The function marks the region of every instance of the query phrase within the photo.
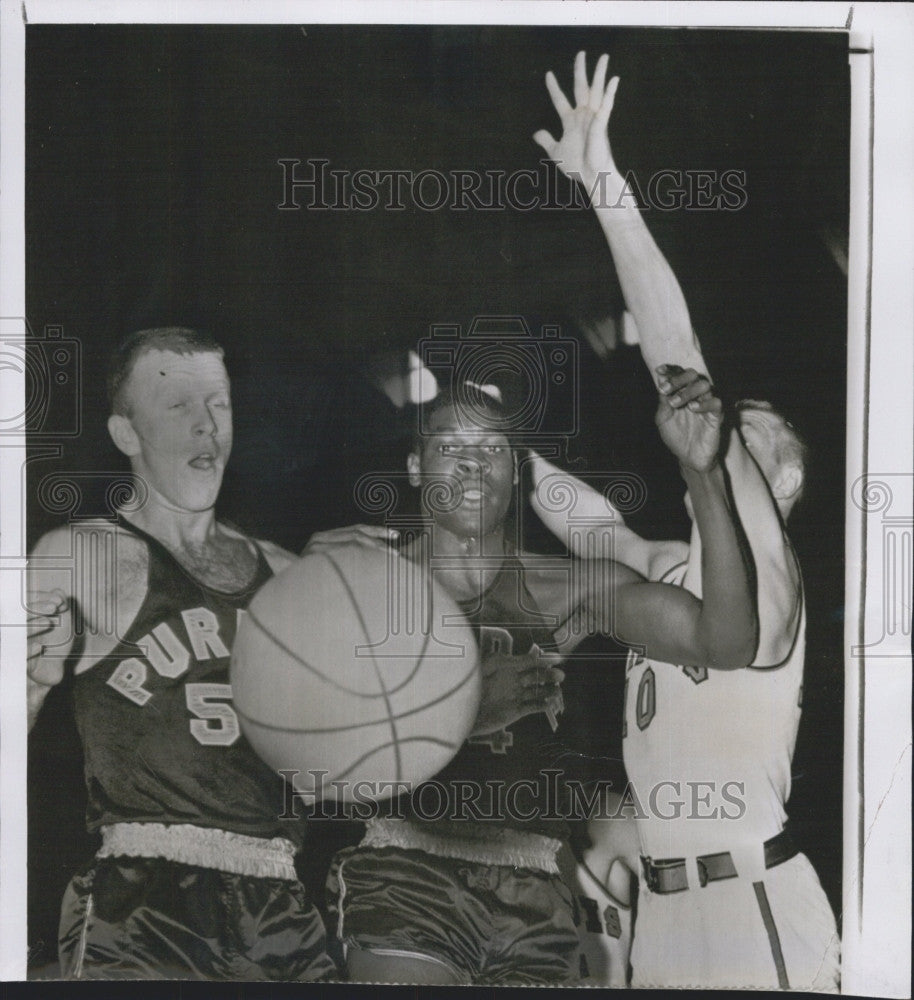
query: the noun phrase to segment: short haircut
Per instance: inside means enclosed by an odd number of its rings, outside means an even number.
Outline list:
[[[804,439],[789,420],[769,402],[749,399],[744,399],[737,402],[735,406],[737,417],[746,412],[764,413],[774,418],[771,424],[773,429],[772,438],[775,450],[774,457],[779,466],[796,465],[804,474],[804,483],[806,469],[809,458],[809,447]],[[796,500],[802,496],[803,489],[802,484]]]
[[[166,351],[183,355],[203,353],[216,353],[220,358],[224,357],[223,348],[207,333],[184,327],[160,327],[141,330],[127,335],[110,356],[107,380],[108,396],[112,414],[129,415],[125,388],[133,369],[140,357],[153,350]]]
[[[515,446],[511,433],[510,419],[501,400],[496,395],[473,383],[465,382],[442,390],[433,398],[419,405],[413,441],[413,451],[420,452],[428,436],[424,430],[438,413],[444,410],[452,410],[456,412],[460,421],[470,427],[477,427],[504,435],[511,446]]]

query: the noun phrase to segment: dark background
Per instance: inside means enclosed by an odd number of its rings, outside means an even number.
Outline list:
[[[108,351],[128,331],[167,323],[204,326],[224,344],[233,381],[236,442],[221,501],[220,515],[298,552],[313,531],[371,518],[353,500],[352,485],[363,473],[401,469],[410,423],[364,377],[373,353],[412,349],[433,323],[469,324],[480,314],[521,314],[532,330],[557,322],[566,338],[580,336],[574,320],[618,312],[622,305],[603,235],[588,211],[424,211],[409,203],[404,211],[278,211],[283,194],[281,158],[327,158],[334,169],[536,169],[543,151],[529,138],[540,126],[561,132],[542,80],[551,67],[570,97],[573,54],[608,52],[622,81],[610,126],[616,162],[642,180],[658,170],[745,170],[748,201],[740,211],[647,211],[647,222],[683,286],[710,370],[726,396],[770,399],[802,430],[812,448],[806,499],[792,518],[792,535],[804,569],[809,621],[804,707],[789,811],[836,911],[840,910],[843,677],[842,639],[846,345],[846,280],[828,247],[847,245],[849,97],[846,37],[843,33],[472,27],[286,27],[32,26],[27,28],[27,309],[33,332],[55,324],[80,347],[79,434],[54,436],[74,429],[71,399],[53,393],[36,429],[28,472],[30,540],[66,517],[104,514],[104,487],[124,465],[106,435],[104,373]],[[647,537],[686,537],[681,480],[653,432],[651,387],[636,351],[621,348],[605,365],[580,339],[580,429],[565,453],[579,471],[635,471],[647,482],[647,503],[628,522]],[[84,795],[78,746],[65,684],[51,695],[29,745],[29,959],[36,968],[54,959],[59,901],[68,878],[94,849],[83,831]],[[585,662],[568,672],[566,729],[581,734],[581,753],[616,767],[622,677]],[[62,506],[37,499],[49,475],[80,472],[82,497]],[[42,457],[38,440],[60,444],[57,456]],[[534,530],[532,544],[552,544]]]

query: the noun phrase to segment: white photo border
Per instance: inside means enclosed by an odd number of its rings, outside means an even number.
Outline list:
[[[847,442],[843,931],[842,992],[859,995],[891,997],[910,996],[911,882],[911,560],[914,427],[912,376],[914,369],[914,256],[914,126],[906,103],[914,88],[914,6],[907,4],[787,3],[618,3],[338,2],[334,4],[188,0],[179,7],[151,0],[3,0],[0,15],[2,134],[0,148],[0,316],[25,317],[24,228],[24,129],[25,23],[432,23],[620,25],[850,30],[852,152],[848,305],[848,431]],[[0,618],[3,625],[0,691],[0,981],[26,978],[26,808],[25,634],[20,596],[25,554],[20,489],[3,488],[0,509]],[[0,476],[6,485],[20,481],[25,458],[24,442],[4,437],[0,451]],[[4,371],[5,407],[21,411],[25,385]]]

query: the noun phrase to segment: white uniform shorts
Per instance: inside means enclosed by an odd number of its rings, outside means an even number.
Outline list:
[[[760,883],[738,877],[711,882],[704,886],[667,894],[651,893],[641,872],[632,954],[633,987],[726,988],[788,989],[796,991],[836,992],[838,988],[840,943],[832,910],[811,864],[804,855],[800,854],[767,871]]]

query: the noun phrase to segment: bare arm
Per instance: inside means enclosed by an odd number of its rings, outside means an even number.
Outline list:
[[[702,542],[702,597],[697,609],[664,593],[644,593],[650,587],[656,590],[663,585],[622,586],[616,597],[619,634],[630,642],[637,643],[639,633],[647,632],[648,656],[665,661],[729,670],[751,664],[758,642],[758,623],[753,570],[750,554],[741,543],[737,519],[729,501],[724,471],[719,461],[722,403],[711,392],[707,380],[693,372],[683,374],[683,394],[687,385],[696,395],[685,407],[675,408],[664,393],[660,392],[656,420],[663,441],[678,460],[692,500],[693,514]],[[671,366],[661,366],[659,372],[666,377],[673,377]],[[691,597],[681,588],[667,588]]]
[[[591,86],[587,80],[585,53],[579,52],[574,63],[574,107],[567,101],[551,71],[546,78],[547,87],[563,127],[563,136],[558,142],[544,129],[533,136],[564,173],[584,184],[611,251],[626,305],[638,326],[642,354],[651,374],[663,361],[707,372],[691,323],[687,305],[676,277],[648,230],[634,196],[616,166],[606,132],[619,81],[618,76],[605,83],[608,58],[604,53],[598,61]]]
[[[605,55],[599,58],[591,84],[587,81],[585,53],[577,54],[574,75],[575,108],[568,102],[551,72],[545,82],[564,129],[560,142],[542,130],[533,137],[567,174],[582,181],[592,195],[593,207],[610,248],[625,300],[638,328],[642,355],[658,386],[664,387],[658,369],[663,361],[707,374],[707,368],[692,328],[686,302],[672,269],[653,240],[634,198],[616,167],[607,132],[618,84],[618,77],[605,84],[608,59]],[[801,596],[800,578],[769,483],[748,451],[738,430],[731,435],[724,455],[734,500],[755,561],[759,587],[766,595],[766,608],[760,624],[759,664],[778,664],[788,653],[796,637]]]
[[[703,598],[699,600],[681,587],[658,584],[631,582],[620,585],[615,592],[616,631],[619,637],[631,645],[644,645],[648,657],[666,662],[680,663],[717,669],[736,669],[752,664],[758,642],[758,624],[751,572],[741,545],[727,495],[723,471],[719,465],[703,473],[684,468],[683,473],[692,496],[696,520],[709,539],[702,552],[702,578]]]
[[[530,468],[533,485],[530,496],[531,506],[545,526],[576,555],[582,558],[592,558],[595,553],[603,554],[609,548],[616,560],[630,567],[649,580],[658,580],[671,568],[687,558],[688,544],[676,540],[654,541],[644,539],[626,525],[623,517],[606,497],[570,473],[561,470],[531,450]],[[577,519],[587,518],[587,541],[595,534],[601,537],[599,543],[592,548],[584,548],[585,533],[569,531],[569,512]],[[554,492],[564,500],[558,507],[547,501]],[[573,498],[570,512],[567,506],[568,496]]]
[[[729,503],[725,475],[718,458],[720,444],[721,402],[707,390],[707,380],[691,376],[702,387],[701,398],[693,401],[688,408],[674,409],[661,392],[656,419],[663,440],[677,458],[692,498],[695,520],[702,537],[708,539],[701,552],[703,598],[699,599],[682,587],[646,581],[633,571],[617,563],[583,565],[581,592],[569,633],[581,636],[581,624],[589,619],[593,630],[609,631],[630,645],[645,647],[647,655],[656,660],[720,669],[734,669],[751,664],[758,642],[758,625],[751,559],[741,540],[735,514]]]

